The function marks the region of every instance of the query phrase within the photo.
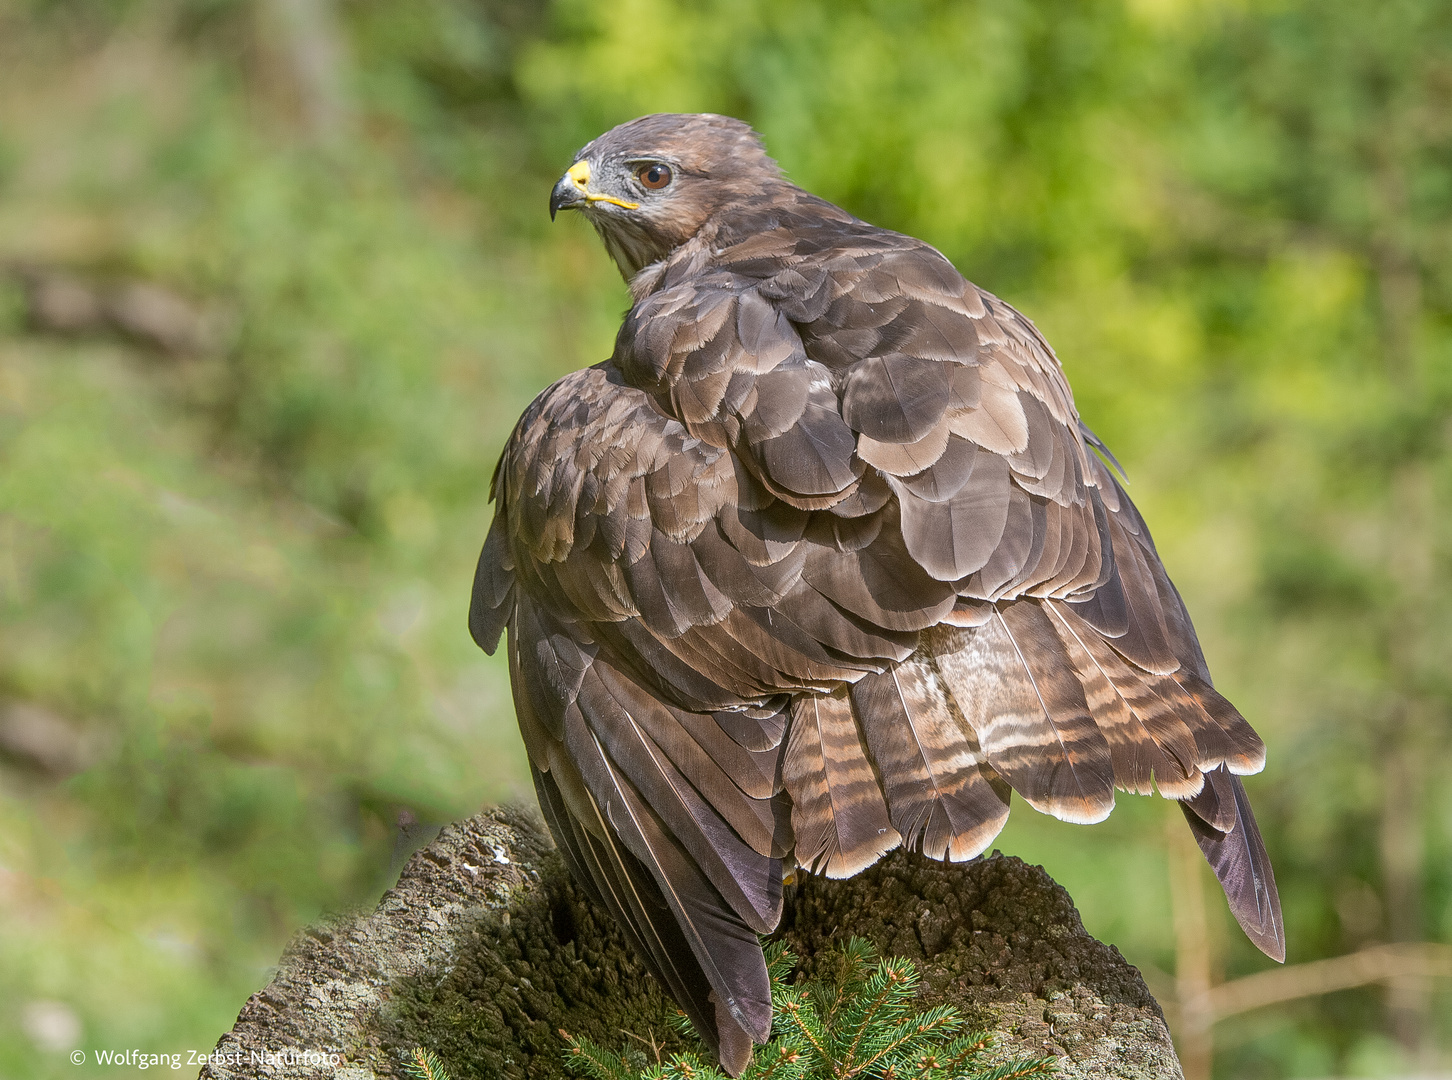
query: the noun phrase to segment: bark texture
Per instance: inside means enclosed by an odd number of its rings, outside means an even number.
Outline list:
[[[576,889],[535,816],[502,809],[451,826],[413,858],[371,915],[337,918],[301,933],[288,948],[270,985],[250,998],[200,1076],[212,1080],[251,1076],[351,1080],[404,1076],[403,1063],[415,1046],[435,1051],[455,1080],[477,1077],[537,1080],[564,1076],[560,1029],[617,1049],[634,1040],[649,1054],[684,1048],[667,1020],[674,1008],[632,954],[611,920]],[[1061,1078],[1177,1078],[1181,1075],[1161,1011],[1137,972],[1119,953],[1088,935],[1068,894],[1039,868],[999,855],[968,864],[944,865],[898,851],[856,878],[842,881],[809,878],[790,891],[781,930],[810,975],[819,957],[850,935],[865,936],[886,955],[910,957],[923,971],[923,1003],[953,1002],[971,1023],[998,1031],[997,1056],[1056,1055]]]

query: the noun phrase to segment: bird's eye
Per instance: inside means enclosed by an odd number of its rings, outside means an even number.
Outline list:
[[[673,176],[671,169],[667,166],[658,163],[648,165],[641,168],[637,175],[642,185],[648,189],[655,190],[663,189],[671,183]]]

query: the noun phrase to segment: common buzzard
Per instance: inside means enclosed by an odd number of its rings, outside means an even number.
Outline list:
[[[552,192],[549,210],[583,210],[629,284],[633,300],[609,360],[556,382],[529,406],[505,447],[492,488],[498,508],[478,565],[469,623],[476,642],[492,653],[505,627],[514,699],[541,806],[574,877],[609,909],[733,1075],[770,1032],[769,984],[758,937],[778,925],[785,876],[797,868],[850,877],[900,845],[937,859],[968,860],[983,852],[1006,822],[1011,793],[1064,821],[1095,823],[1110,814],[1116,789],[1178,800],[1243,929],[1266,954],[1283,959],[1283,927],[1271,868],[1239,776],[1262,768],[1265,747],[1236,709],[1215,691],[1186,609],[1160,562],[1145,523],[1103,459],[1114,460],[1081,420],[1054,352],[1026,317],[967,281],[927,243],[868,224],[789,183],[746,123],[716,115],[650,115],[615,128],[586,146]]]

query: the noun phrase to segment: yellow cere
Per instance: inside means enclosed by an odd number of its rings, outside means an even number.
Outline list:
[[[581,160],[576,162],[567,170],[566,175],[584,195],[588,202],[604,202],[616,205],[629,210],[637,209],[639,204],[623,200],[613,196],[593,193],[588,190],[591,173],[588,161]]]

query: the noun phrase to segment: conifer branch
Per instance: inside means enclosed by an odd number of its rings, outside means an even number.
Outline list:
[[[406,1064],[406,1071],[417,1080],[451,1080],[437,1056],[431,1051],[416,1047],[412,1052],[411,1059]]]
[[[827,966],[833,970],[829,977],[794,985],[787,982],[798,959],[778,942],[766,947],[774,1011],[772,1039],[757,1051],[740,1080],[1015,1080],[1048,1074],[1054,1067],[1053,1059],[1021,1059],[991,1067],[976,1067],[973,1062],[992,1045],[992,1036],[981,1032],[963,1033],[964,1022],[955,1007],[942,1005],[919,1011],[913,1007],[920,980],[916,965],[904,958],[878,959],[871,943],[853,938]],[[684,1052],[651,1064],[637,1049],[618,1054],[562,1031],[567,1069],[590,1080],[727,1080],[719,1070],[697,1053]],[[692,1031],[683,1017],[672,1021],[684,1035]],[[417,1080],[448,1080],[443,1076],[419,1074]]]

